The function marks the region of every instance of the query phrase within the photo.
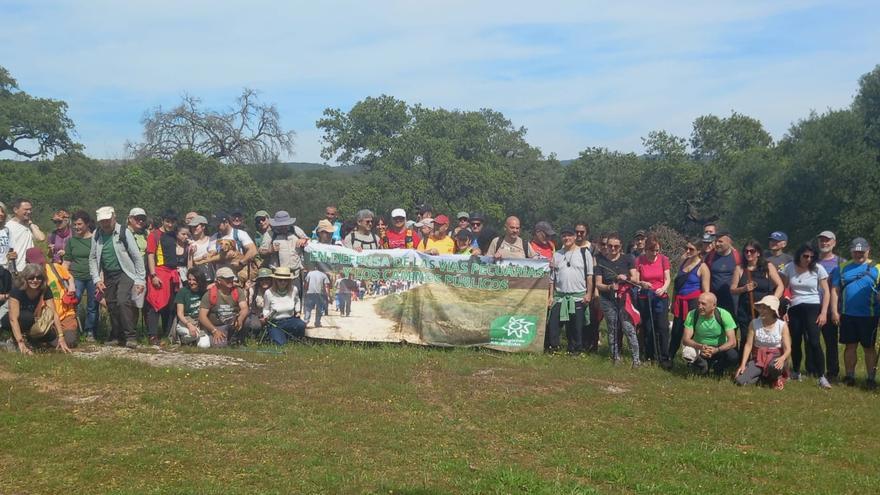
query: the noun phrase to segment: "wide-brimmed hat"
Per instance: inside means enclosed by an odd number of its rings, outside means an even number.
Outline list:
[[[256,280],[262,279],[265,278],[272,278],[273,274],[272,269],[268,268],[260,268],[257,273]]]
[[[272,275],[272,279],[288,280],[292,280],[294,278],[290,268],[285,266],[276,267]]]
[[[779,315],[779,309],[780,303],[779,299],[775,296],[771,295],[767,295],[760,300],[755,303],[755,306],[765,306],[771,309],[778,318]]]
[[[290,216],[288,212],[283,210],[279,210],[281,211],[277,211],[273,217],[269,219],[270,224],[272,227],[289,226],[296,224],[296,218]]]

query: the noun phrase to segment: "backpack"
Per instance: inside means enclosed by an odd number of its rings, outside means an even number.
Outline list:
[[[375,248],[379,248],[380,246],[378,238],[375,233],[371,233],[372,238],[372,242],[363,242],[355,238],[355,231],[352,231],[349,235],[349,241],[352,247],[355,248],[355,241],[363,248],[363,246],[375,246]]]
[[[531,258],[531,255],[529,246],[529,242],[525,241],[524,239],[520,239],[522,243],[525,258]],[[499,250],[504,238],[503,236],[499,236],[493,241],[495,253]]]
[[[218,289],[216,285],[212,285],[209,289],[209,301],[212,306],[217,305],[218,295]],[[231,294],[234,302],[237,303],[239,302],[239,292],[237,287],[233,287]]]
[[[588,276],[587,271],[587,261],[586,263],[587,254],[586,254],[589,249],[586,247],[581,247],[580,250],[582,256],[584,269],[584,274],[585,278]],[[592,252],[591,255],[592,257]]]
[[[725,331],[722,317],[720,312],[717,306],[714,311],[714,317],[716,321],[719,325],[723,331]],[[697,313],[698,310],[695,309],[690,312],[694,314],[694,326],[696,326],[698,321],[699,316]]]

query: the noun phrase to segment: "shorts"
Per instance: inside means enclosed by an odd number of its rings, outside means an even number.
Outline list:
[[[841,317],[840,330],[840,343],[845,344],[854,344],[859,343],[864,347],[872,347],[875,345],[879,318],[875,316],[861,317],[863,316],[852,316],[843,314]]]

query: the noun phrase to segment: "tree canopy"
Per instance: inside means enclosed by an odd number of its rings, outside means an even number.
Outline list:
[[[67,115],[67,106],[66,102],[50,99],[33,97],[19,88],[17,82],[5,68],[0,65],[0,153],[7,151],[24,158],[44,157],[61,152],[69,153],[81,150],[82,146],[76,143],[72,138],[74,131],[74,123]]]
[[[166,112],[160,107],[146,113],[142,120],[144,127],[143,142],[126,144],[130,153],[137,158],[156,158],[171,160],[179,151],[190,150],[227,163],[245,164],[268,163],[277,161],[282,152],[292,153],[295,133],[282,128],[279,114],[275,106],[260,103],[256,91],[245,88],[236,102],[236,107],[224,112],[202,108],[201,99],[188,95],[184,96],[180,105]]]

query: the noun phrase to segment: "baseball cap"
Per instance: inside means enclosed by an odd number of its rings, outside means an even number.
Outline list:
[[[146,216],[146,211],[142,208],[136,207],[131,209],[128,215],[130,217],[142,216]]]
[[[214,214],[214,216],[218,224],[229,220],[230,215],[224,211],[219,211]]]
[[[108,220],[112,218],[115,213],[114,207],[106,206],[97,209],[96,214],[96,220],[99,221]]]
[[[636,231],[633,238],[646,237],[646,231],[642,229],[640,229]]]
[[[861,237],[856,237],[858,238],[853,239],[850,245],[850,251],[855,251],[864,252],[869,250],[870,246],[867,240]]]
[[[456,218],[460,220],[461,219],[468,219],[470,218],[470,214],[467,212],[462,211],[457,213],[457,217]]]
[[[331,234],[335,232],[335,228],[333,224],[331,224],[329,220],[323,219],[317,223],[316,232],[327,232],[331,233]]]
[[[780,241],[788,241],[788,237],[787,234],[781,231],[775,231],[770,234],[769,239],[775,241],[779,242]]]
[[[435,220],[435,219],[430,218],[427,218],[415,223],[414,226],[417,227],[432,226]]]
[[[204,216],[200,215],[195,215],[197,216],[193,217],[187,225],[191,227],[194,227],[198,225],[204,224],[208,224],[207,220]]]
[[[817,237],[822,237],[833,240],[836,240],[836,235],[832,232],[827,230],[819,233]]]
[[[222,267],[216,271],[216,278],[222,278],[224,279],[235,278],[235,275],[231,268],[227,267]]]
[[[704,233],[701,238],[702,243],[711,243],[715,241],[716,237],[717,236],[708,233]]]
[[[230,211],[229,213],[230,217],[240,217],[244,215],[243,209],[240,207],[233,207]]]
[[[433,219],[435,224],[443,225],[447,225],[449,224],[449,220],[447,216],[442,214]]]
[[[485,221],[485,217],[483,213],[479,212],[474,212],[470,214],[469,220],[472,221]]]
[[[264,210],[260,210],[255,213],[254,218],[258,218],[263,217],[267,218],[270,216],[268,212]]]
[[[576,231],[574,227],[572,226],[565,226],[560,229],[560,234],[563,235],[567,234],[571,235],[575,235]]]
[[[397,208],[392,210],[391,215],[392,218],[396,218],[401,217],[406,218],[406,213],[404,209],[400,208]]]

